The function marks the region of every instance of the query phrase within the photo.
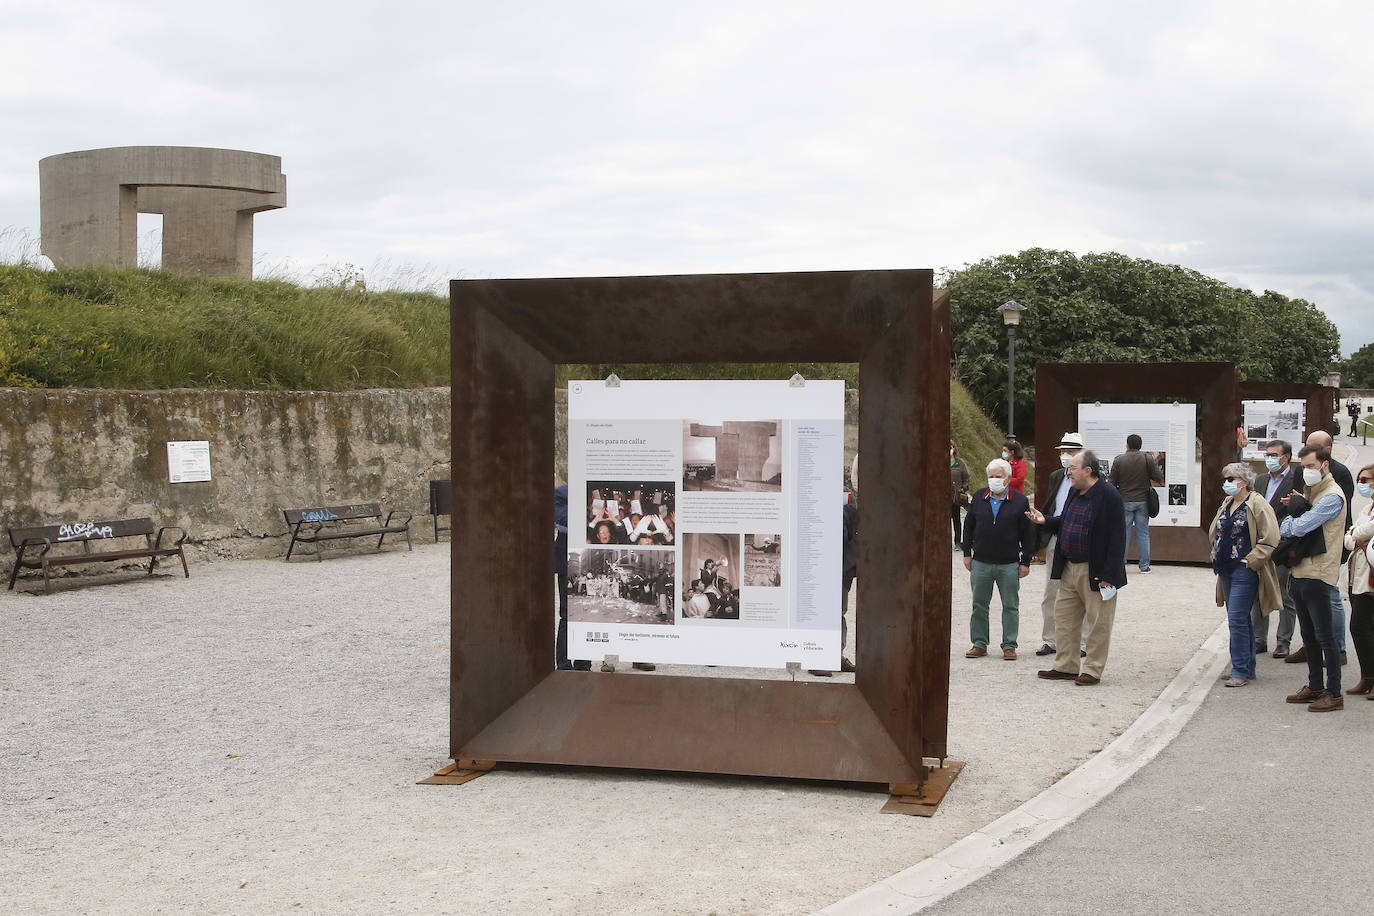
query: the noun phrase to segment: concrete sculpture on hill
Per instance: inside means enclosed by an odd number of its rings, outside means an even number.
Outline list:
[[[246,151],[197,147],[147,146],[76,151],[44,158],[39,162],[42,252],[60,267],[95,265],[135,266],[137,262],[137,213],[163,214],[163,268],[214,276],[252,277],[254,213],[286,206],[286,181],[279,157]]]

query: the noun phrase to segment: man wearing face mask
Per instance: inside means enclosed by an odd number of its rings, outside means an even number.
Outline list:
[[[1330,473],[1330,452],[1323,446],[1307,445],[1299,452],[1304,488],[1301,494],[1295,492],[1284,498],[1290,516],[1280,523],[1280,536],[1299,538],[1319,529],[1326,549],[1322,553],[1303,557],[1292,569],[1291,585],[1307,656],[1308,682],[1296,693],[1287,697],[1288,703],[1307,704],[1309,711],[1322,712],[1344,709],[1340,685],[1341,664],[1335,632],[1336,619],[1331,600],[1331,591],[1338,583],[1348,502]]]
[[[1045,500],[1039,510],[1048,518],[1057,518],[1061,515],[1072,485],[1065,471],[1073,457],[1079,454],[1084,447],[1080,434],[1076,432],[1067,432],[1057,447],[1061,467],[1053,472],[1049,479]],[[1058,579],[1047,578],[1041,604],[1042,618],[1042,645],[1036,652],[1037,657],[1056,653],[1057,641],[1055,630],[1055,606],[1060,584]],[[1042,527],[1038,532],[1037,549],[1045,549],[1047,560],[1053,559],[1057,537]],[[1080,654],[1084,653],[1085,645],[1080,647]],[[1083,635],[1086,641],[1086,626]]]
[[[1024,495],[1010,488],[1011,466],[1003,459],[995,459],[987,465],[988,486],[975,493],[965,521],[962,546],[965,567],[970,573],[973,607],[970,623],[971,647],[965,657],[978,658],[986,656],[990,635],[989,608],[994,582],[997,586],[1002,607],[1002,658],[1015,661],[1019,626],[1019,580],[1027,576],[1035,546],[1035,531],[1028,517],[1029,503]]]
[[[1253,491],[1267,500],[1279,522],[1288,517],[1288,508],[1282,501],[1289,493],[1302,488],[1301,467],[1292,462],[1292,445],[1286,441],[1272,440],[1265,447],[1266,473],[1257,477],[1253,484]],[[1296,627],[1296,610],[1290,588],[1291,568],[1284,564],[1277,563],[1273,565],[1277,575],[1283,606],[1280,612],[1273,658],[1285,658],[1289,656],[1291,639]],[[1258,595],[1251,614],[1257,653],[1267,652],[1268,618],[1259,608]]]
[[[1329,461],[1329,473],[1346,499],[1346,508],[1343,530],[1348,530],[1352,520],[1351,503],[1354,491],[1354,482],[1348,467],[1331,457]],[[1346,613],[1339,588],[1333,585],[1330,590],[1330,598],[1332,607],[1334,634],[1344,664],[1346,660]],[[1332,436],[1327,432],[1318,430],[1310,434],[1306,440],[1306,445],[1326,449],[1329,456],[1334,443]],[[1301,663],[1307,661],[1308,646],[1304,645],[1285,659],[1290,663]],[[1346,562],[1349,552],[1342,549],[1340,560],[1341,566]]]
[[[1066,471],[1073,487],[1060,518],[1047,518],[1036,508],[1027,513],[1032,521],[1058,536],[1050,576],[1061,581],[1056,607],[1056,631],[1058,646],[1053,667],[1037,672],[1040,678],[1072,680],[1081,687],[1100,684],[1109,650],[1119,588],[1126,586],[1124,555],[1124,508],[1119,492],[1102,477],[1096,454],[1086,449],[1071,459]],[[1071,643],[1086,623],[1088,627],[1086,657],[1080,660]]]

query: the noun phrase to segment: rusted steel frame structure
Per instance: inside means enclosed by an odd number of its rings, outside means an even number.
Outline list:
[[[927,757],[946,758],[951,588],[946,507],[950,340],[948,296],[934,291],[930,270],[461,281],[452,282],[453,451],[451,753],[455,760],[508,761],[906,784],[925,783]],[[858,571],[857,673],[853,684],[554,671],[551,539],[555,363],[602,363],[616,355],[635,362],[859,362],[863,510]]]
[[[1294,400],[1301,399],[1306,402],[1306,428],[1309,433],[1317,430],[1330,431],[1334,419],[1333,402],[1339,391],[1326,386],[1311,384],[1294,384],[1278,382],[1240,381],[1238,385],[1240,400]],[[1294,456],[1303,443],[1293,442]],[[1244,406],[1238,403],[1236,411],[1241,412]]]
[[[1199,496],[1201,527],[1155,526],[1150,527],[1151,561],[1206,562],[1209,554],[1207,527],[1221,501],[1221,468],[1235,457],[1235,430],[1240,400],[1235,365],[1229,362],[1183,362],[1162,364],[1107,363],[1038,363],[1036,379],[1036,492],[1044,494],[1055,463],[1043,459],[1051,455],[1064,432],[1078,429],[1077,408],[1080,402],[1133,403],[1152,398],[1168,399],[1197,404],[1197,433],[1202,445],[1202,476]]]

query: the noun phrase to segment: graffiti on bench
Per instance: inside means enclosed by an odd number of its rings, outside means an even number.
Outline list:
[[[311,509],[302,511],[301,516],[301,522],[321,522],[333,520],[337,520],[339,517],[327,509]]]
[[[108,525],[98,526],[94,523],[85,522],[81,523],[61,525],[58,532],[58,541],[80,540],[96,538],[109,538],[113,536],[113,528]]]

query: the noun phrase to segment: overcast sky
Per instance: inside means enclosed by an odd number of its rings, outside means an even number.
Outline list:
[[[123,145],[219,146],[281,155],[290,205],[255,218],[258,271],[309,276],[350,263],[364,269],[372,286],[415,279],[957,266],[1030,247],[1117,252],[1185,265],[1237,285],[1311,299],[1340,327],[1345,354],[1374,339],[1374,124],[1373,11],[1356,3],[1169,2],[932,4],[696,3],[375,3],[0,0],[0,230],[38,237],[38,159],[60,152]]]

